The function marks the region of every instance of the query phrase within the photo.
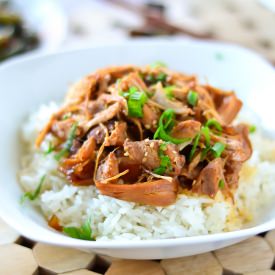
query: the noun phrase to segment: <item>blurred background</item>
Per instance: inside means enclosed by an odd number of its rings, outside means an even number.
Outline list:
[[[81,48],[100,43],[110,44],[123,40],[144,38],[145,39],[204,39],[219,41],[232,42],[255,50],[275,65],[275,0],[8,0],[0,0],[0,62],[19,55],[46,52],[53,52],[65,49]]]

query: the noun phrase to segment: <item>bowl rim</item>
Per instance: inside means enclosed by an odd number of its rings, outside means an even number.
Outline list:
[[[56,238],[53,240],[45,235],[33,237],[22,224],[19,223],[0,207],[0,217],[8,224],[24,236],[29,238],[35,241],[45,243],[67,247],[92,248],[107,248],[111,249],[132,248],[144,248],[153,247],[157,248],[162,247],[173,247],[194,244],[229,240],[235,238],[244,238],[274,229],[275,227],[275,217],[270,220],[256,226],[229,232],[225,232],[212,234],[187,237],[161,239],[141,240],[114,240],[108,241],[103,240],[93,241],[89,241],[71,238],[49,228],[43,226],[34,222],[38,226],[42,229],[51,234],[55,234]],[[266,66],[269,70],[275,73],[274,67],[264,58],[251,50],[237,45],[223,42],[204,41],[198,40],[177,39],[171,42],[171,39],[137,39],[130,41],[130,40],[115,42],[113,42],[107,45],[103,43],[96,43],[92,46],[75,49],[67,49],[52,53],[34,54],[30,56],[20,56],[20,57],[5,61],[0,67],[0,73],[18,64],[26,63],[63,55],[68,55],[80,52],[88,52],[99,47],[107,49],[117,47],[127,47],[132,45],[145,46],[147,45],[156,46],[176,44],[183,46],[202,47],[213,48],[221,50],[238,51],[255,59]]]

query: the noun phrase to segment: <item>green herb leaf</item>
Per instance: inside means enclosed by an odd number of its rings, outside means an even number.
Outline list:
[[[257,129],[255,125],[250,125],[249,129],[249,133],[254,133],[256,130]]]
[[[21,204],[23,204],[26,200],[27,199],[31,200],[29,201],[34,201],[39,195],[41,191],[41,189],[46,177],[46,175],[43,175],[41,178],[39,183],[36,189],[34,190],[36,191],[31,192],[27,192],[23,194],[20,200]]]
[[[151,68],[166,67],[168,66],[163,62],[161,61],[156,61],[154,62],[150,65]]]
[[[187,95],[187,101],[189,105],[193,106],[193,107],[197,105],[198,99],[198,95],[196,91],[190,90]]]
[[[219,142],[215,143],[211,149],[212,152],[215,158],[216,158],[220,157],[225,148],[225,145],[222,143]]]
[[[85,221],[85,222],[82,226],[78,228],[79,227],[65,227],[63,228],[63,232],[67,234],[69,236],[73,238],[85,240],[94,240],[94,238],[92,236],[91,223],[90,219],[89,219]]]
[[[170,133],[175,124],[175,114],[174,110],[170,109],[166,109],[162,114],[159,120],[158,128],[155,133],[154,135],[154,139],[161,139],[165,141],[174,143],[175,144],[181,144],[187,142],[191,140],[190,138],[186,138],[180,139],[172,137],[169,133]]]
[[[225,185],[225,183],[223,179],[221,179],[218,184],[218,185],[220,189],[224,189]]]
[[[169,86],[164,87],[164,91],[167,98],[171,100],[172,99],[174,98],[173,91],[175,88],[175,86],[173,85]]]
[[[210,127],[208,128],[212,127],[216,128],[219,132],[222,132],[222,128],[221,124],[216,120],[214,119],[210,119],[206,122],[205,126]]]
[[[53,152],[55,148],[52,143],[51,140],[48,145],[48,147],[46,151],[44,151],[44,155],[47,155]]]
[[[56,154],[54,158],[58,161],[63,157],[66,156],[69,152],[72,146],[74,138],[75,138],[77,127],[77,123],[74,123],[71,127],[70,131],[69,132],[68,137],[66,141],[62,150]]]

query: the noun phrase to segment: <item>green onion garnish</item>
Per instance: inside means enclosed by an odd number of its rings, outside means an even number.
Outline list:
[[[250,125],[249,129],[249,133],[254,133],[256,130],[256,126],[254,125]]]
[[[156,79],[157,83],[158,81],[162,82],[166,81],[167,75],[165,73],[161,72],[156,76]]]
[[[48,146],[47,150],[44,151],[44,155],[47,155],[53,152],[55,148],[52,143],[51,140],[48,145]]]
[[[208,128],[212,127],[216,128],[219,132],[222,132],[222,128],[221,124],[216,120],[214,119],[210,119],[206,122],[205,126],[210,127]]]
[[[224,189],[225,185],[225,183],[223,179],[221,179],[218,184],[218,185],[220,189]]]
[[[196,135],[194,141],[192,148],[189,155],[189,161],[191,161],[195,153],[196,149],[198,146],[199,141],[201,136],[201,133],[200,133]]]
[[[151,68],[166,67],[168,66],[163,62],[161,61],[156,61],[154,62],[150,65]]]
[[[225,145],[222,143],[219,142],[215,143],[211,149],[212,152],[215,158],[216,158],[220,157],[225,148]]]
[[[69,132],[67,141],[66,141],[62,150],[56,154],[54,158],[58,161],[63,157],[65,156],[69,153],[73,143],[74,138],[75,138],[77,127],[77,123],[74,123],[71,127],[70,131]]]
[[[39,183],[37,187],[34,191],[35,192],[27,192],[23,194],[20,200],[21,205],[22,204],[24,203],[26,199],[29,199],[30,201],[34,201],[39,195],[41,191],[41,189],[46,177],[46,175],[43,175],[41,178]]]
[[[189,105],[193,106],[193,107],[197,105],[198,99],[198,95],[196,91],[190,90],[187,95],[187,101]]]
[[[71,117],[71,113],[67,113],[62,116],[62,120],[65,120]]]
[[[159,73],[155,76],[152,74],[147,75],[145,78],[145,80],[151,84],[152,85],[158,83],[156,82],[160,82],[164,83],[166,81],[167,75],[165,73],[161,72]]]
[[[168,86],[164,87],[164,91],[167,98],[171,100],[172,99],[174,98],[173,91],[175,87],[174,85],[170,85],[172,86]]]
[[[154,169],[153,172],[157,174],[162,175],[168,170],[171,170],[172,168],[171,162],[170,158],[166,155],[165,156],[164,152],[167,148],[167,143],[162,143],[159,148],[159,150],[158,154],[160,158],[160,165],[159,167]]]
[[[174,110],[170,109],[166,109],[162,114],[159,120],[158,128],[155,133],[154,135],[154,139],[161,139],[165,141],[174,143],[175,144],[181,144],[187,142],[191,140],[190,138],[185,138],[181,139],[175,138],[170,135],[170,133],[175,124],[175,114]]]
[[[201,128],[201,132],[203,136],[204,135],[206,142],[206,146],[209,147],[210,145],[210,131],[208,127],[204,126]]]
[[[142,118],[143,116],[143,107],[146,102],[147,102],[148,98],[145,92],[141,91],[137,91],[139,90],[135,87],[130,87],[129,91],[125,92],[122,92],[119,94],[127,99],[128,110],[129,116],[134,117]]]
[[[92,236],[91,223],[90,219],[87,219],[84,224],[80,227],[65,227],[63,228],[63,232],[67,234],[69,236],[73,238],[85,240],[95,240]]]

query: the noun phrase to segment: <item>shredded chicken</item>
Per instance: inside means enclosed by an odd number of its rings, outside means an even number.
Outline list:
[[[208,85],[200,85],[196,77],[172,71],[164,67],[144,67],[122,66],[101,69],[81,80],[71,87],[60,110],[54,114],[37,137],[36,146],[39,147],[47,135],[54,135],[56,142],[52,153],[58,155],[59,169],[73,185],[95,185],[102,194],[127,201],[158,206],[165,206],[174,203],[179,192],[185,188],[194,193],[214,198],[219,191],[228,197],[238,185],[241,166],[252,156],[252,148],[249,138],[249,126],[244,124],[232,124],[242,106],[242,102],[234,92],[226,92]]]

